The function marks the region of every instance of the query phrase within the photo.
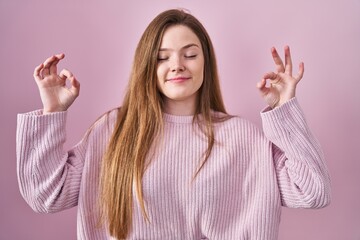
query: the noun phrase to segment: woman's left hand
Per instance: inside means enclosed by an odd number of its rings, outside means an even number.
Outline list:
[[[280,106],[287,101],[294,97],[297,84],[302,79],[304,71],[304,64],[302,61],[299,65],[299,71],[296,76],[292,76],[292,64],[289,46],[285,46],[285,67],[282,60],[274,47],[271,50],[274,61],[277,69],[277,73],[273,72],[266,73],[261,81],[257,83],[257,88],[259,89],[260,93],[269,106],[273,108]],[[266,81],[269,80],[270,86],[266,87]]]

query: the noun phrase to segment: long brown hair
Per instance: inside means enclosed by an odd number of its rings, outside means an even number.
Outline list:
[[[141,181],[146,167],[145,160],[155,139],[162,135],[163,125],[163,97],[157,87],[157,76],[156,72],[158,61],[158,53],[164,32],[169,26],[182,25],[189,27],[197,36],[201,42],[204,55],[204,81],[199,91],[193,123],[197,123],[207,138],[209,146],[204,154],[204,159],[194,175],[193,180],[204,165],[210,155],[215,140],[214,138],[213,123],[225,120],[213,116],[212,111],[223,112],[227,117],[221,94],[214,50],[208,34],[203,26],[196,18],[182,10],[173,9],[160,13],[148,26],[142,36],[136,49],[129,85],[122,106],[119,110],[116,124],[101,166],[99,203],[100,209],[100,224],[105,224],[110,234],[118,239],[125,239],[131,230],[133,195],[133,183],[135,183],[136,191],[144,218],[150,221],[146,212],[142,191]]]

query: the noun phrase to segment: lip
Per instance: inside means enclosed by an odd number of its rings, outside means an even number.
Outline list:
[[[170,81],[171,82],[182,82],[190,79],[192,77],[186,77],[180,76],[178,77],[170,78],[166,80],[166,82]]]

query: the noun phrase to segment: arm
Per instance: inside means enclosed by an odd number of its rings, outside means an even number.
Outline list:
[[[24,199],[31,207],[34,211],[39,212],[48,213],[60,211],[77,205],[79,191],[82,173],[84,158],[86,141],[84,140],[74,148],[67,152],[63,150],[63,145],[65,141],[65,128],[66,112],[59,112],[45,115],[41,115],[41,110],[33,112],[18,115],[17,136],[17,172],[20,191]]]
[[[276,66],[276,72],[270,72],[265,74],[262,79],[257,85],[260,93],[269,106],[262,114],[264,132],[271,142],[273,142],[272,150],[275,163],[275,167],[283,205],[290,207],[297,207],[318,208],[326,206],[330,203],[330,178],[324,160],[323,154],[319,144],[310,131],[305,120],[304,115],[297,102],[295,95],[297,85],[303,76],[304,70],[304,63],[300,63],[298,75],[292,76],[292,63],[289,46],[285,46],[285,65],[284,65],[275,48],[271,49],[272,56]],[[266,80],[269,80],[270,86],[266,86]]]
[[[18,114],[17,137],[17,167],[18,179],[21,193],[24,198],[33,209],[38,212],[54,212],[74,206],[77,204],[80,183],[83,164],[84,144],[80,144],[76,147],[68,152],[63,151],[63,144],[65,141],[65,127],[66,111],[79,95],[80,85],[71,72],[64,69],[57,75],[57,63],[64,58],[64,54],[58,54],[47,59],[34,69],[34,78],[38,87],[43,105],[43,110],[26,114]],[[71,86],[67,87],[65,81],[69,79]]]
[[[273,143],[272,145],[275,169],[276,173],[283,206],[295,208],[319,208],[327,206],[330,202],[330,179],[328,171],[324,161],[323,153],[319,144],[310,131],[307,124],[303,113],[295,97],[281,106],[272,110],[268,108],[261,113],[264,132],[268,139]]]

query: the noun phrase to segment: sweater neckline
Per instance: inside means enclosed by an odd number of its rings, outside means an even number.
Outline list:
[[[165,122],[171,123],[186,124],[192,124],[194,119],[195,115],[174,115],[167,113],[163,112],[163,117]],[[211,110],[211,112],[212,116],[221,118],[222,117],[226,116],[227,114],[222,113]],[[198,114],[198,120],[201,121],[202,121],[203,117],[201,114]]]
[[[191,124],[195,115],[174,115],[163,112],[163,114],[165,122],[174,123],[187,124]]]

